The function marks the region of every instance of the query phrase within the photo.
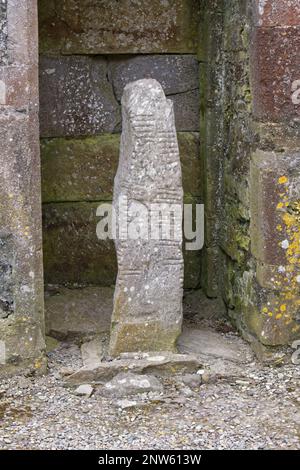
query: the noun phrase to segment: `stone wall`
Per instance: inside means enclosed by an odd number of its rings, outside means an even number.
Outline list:
[[[125,83],[143,77],[154,77],[162,83],[165,93],[174,103],[183,170],[185,199],[205,202],[205,247],[202,254],[201,284],[209,297],[222,297],[235,324],[263,357],[268,357],[268,352],[299,337],[299,140],[300,69],[299,56],[299,6],[297,0],[293,0],[284,6],[279,0],[230,0],[170,1],[146,2],[104,2],[99,1],[93,11],[90,2],[40,2],[41,70],[41,117],[46,281],[75,284],[114,284],[116,265],[113,244],[98,242],[95,235],[95,209],[100,200],[111,200],[113,179],[118,157],[119,134],[121,130],[120,113],[120,100]],[[187,253],[185,257],[186,274],[185,287],[199,287],[200,253]],[[199,159],[199,121],[201,146]],[[200,82],[198,74],[198,61],[200,65]]]
[[[250,161],[250,202],[251,222],[250,226],[251,252],[254,259],[255,279],[253,293],[256,305],[254,309],[248,302],[245,320],[246,328],[265,345],[272,346],[287,344],[300,337],[300,192],[300,129],[299,125],[300,109],[300,59],[299,55],[300,33],[300,10],[298,0],[293,0],[284,5],[278,0],[262,2],[255,0],[253,4],[253,26],[251,30],[250,62],[252,93],[253,134],[255,142]]]
[[[0,141],[1,145],[0,160],[0,335],[0,373],[10,373],[27,368],[36,372],[44,370],[45,363],[44,358],[43,276],[42,261],[40,165],[39,156],[38,95],[37,8],[35,0],[7,0],[0,3]]]
[[[299,2],[293,0],[283,7],[283,2],[275,0],[245,2],[236,0],[203,2],[199,55],[201,83],[201,134],[203,163],[207,173],[204,190],[206,213],[206,243],[203,268],[203,284],[209,296],[222,295],[234,322],[263,358],[273,357],[274,347],[290,343],[299,336],[300,325],[299,308],[299,199],[300,195],[299,170],[299,103],[300,74],[299,47]]]
[[[112,201],[113,181],[117,166],[121,125],[120,103],[123,90],[126,84],[140,78],[155,78],[161,83],[167,96],[173,101],[182,162],[185,196],[186,202],[201,201],[202,195],[201,173],[199,151],[199,90],[197,50],[198,34],[199,4],[198,0],[150,1],[67,1],[39,0],[40,33],[40,114],[44,232],[44,261],[46,282],[73,285],[95,284],[100,285],[113,285],[116,277],[116,260],[113,242],[98,241],[96,235],[96,209],[100,201]],[[187,252],[185,256],[185,288],[197,288],[200,281],[200,252]]]
[[[7,59],[7,1],[5,0],[0,4],[0,65],[4,65],[6,63]]]
[[[205,201],[206,232],[202,266],[202,285],[209,297],[222,297],[235,324],[263,358],[274,358],[275,347],[289,344],[300,335],[299,261],[300,167],[300,63],[299,54],[300,10],[298,1],[261,0],[165,0],[143,1],[39,0],[40,32],[41,147],[42,159],[45,275],[46,283],[112,285],[117,272],[113,243],[97,241],[95,230],[97,222],[95,209],[101,201],[110,201],[118,157],[121,126],[120,99],[125,83],[143,77],[159,78],[166,94],[174,103],[183,172],[185,201]],[[38,139],[37,20],[36,2],[32,0],[1,0],[0,12],[0,176],[0,372],[11,372],[27,366],[32,372],[44,370],[44,335],[39,143]],[[194,288],[200,285],[200,252],[185,253],[185,287]],[[200,61],[200,87],[197,73]],[[200,100],[200,139],[198,133]],[[201,14],[198,34],[199,9]]]

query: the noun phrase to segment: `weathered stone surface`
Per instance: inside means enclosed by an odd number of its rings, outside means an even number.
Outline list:
[[[89,367],[93,367],[100,364],[104,356],[104,349],[102,339],[104,338],[98,337],[90,341],[82,344],[81,347],[81,354],[84,367],[85,366]]]
[[[275,151],[280,152],[284,149],[286,151],[298,151],[300,147],[300,127],[298,126],[289,125],[289,123],[275,123],[269,122],[267,123],[258,121],[251,124],[252,132],[259,143],[259,148],[268,151]]]
[[[202,256],[201,285],[204,289],[206,294],[209,298],[214,298],[218,297],[219,293],[219,281],[220,275],[219,271],[215,271],[217,265],[219,261],[220,250],[218,246],[213,246],[211,247],[205,247],[202,251]]]
[[[189,327],[184,328],[183,332],[178,341],[178,347],[180,352],[195,354],[203,364],[203,369],[198,371],[196,377],[199,377],[198,383],[211,383],[221,379],[230,379],[243,378],[247,370],[254,359],[254,355],[250,345],[237,336],[232,334],[224,334],[216,331],[215,329],[206,327]],[[197,380],[193,380],[193,375],[190,380],[197,386]]]
[[[255,9],[254,9],[256,25],[266,27],[291,26],[295,26],[300,25],[300,5],[298,0],[289,0],[288,3],[284,2],[281,0],[255,0],[254,3]]]
[[[300,101],[300,58],[298,52],[300,45],[300,26],[289,27],[256,28],[252,40],[252,66],[253,88],[253,108],[256,117],[263,120],[277,121],[294,119],[298,120],[300,115],[300,109],[299,105]]]
[[[5,363],[0,365],[0,373],[9,373],[16,370],[20,367],[30,367],[37,371],[42,370],[45,365],[43,352],[45,347],[43,336],[44,329],[43,306],[43,286],[40,197],[40,175],[38,137],[38,122],[35,116],[9,111],[0,113],[0,140],[1,144],[0,161],[0,225],[1,229],[0,236],[0,273],[1,280],[0,293],[1,304],[0,311],[0,338],[1,346],[5,348]]]
[[[114,285],[117,270],[114,244],[112,240],[98,240],[96,232],[96,228],[99,218],[95,215],[99,203],[70,203],[68,204],[45,204],[43,210],[43,225],[44,229],[43,246],[45,273],[45,282],[52,284],[81,284],[85,285],[89,284],[109,286]]]
[[[88,135],[104,132],[112,132],[117,129],[120,119],[119,107],[114,96],[112,86],[107,79],[107,63],[105,59],[101,58],[81,57],[77,56],[56,58],[40,57],[40,113],[41,135],[45,137]]]
[[[61,344],[58,340],[54,338],[49,336],[45,336],[46,349],[46,353],[52,352],[53,351],[59,348]]]
[[[223,87],[224,83],[220,78],[224,73],[223,63],[224,21],[224,15],[225,5],[223,0],[203,0],[201,10],[201,21],[199,31],[199,40],[198,57],[200,61],[199,69],[200,111],[200,154],[203,176],[203,199],[205,211],[206,232],[210,231],[210,237],[205,236],[205,246],[202,252],[202,280],[201,284],[209,297],[215,297],[219,295],[219,274],[220,268],[218,244],[219,240],[219,227],[218,223],[221,197],[220,190],[220,181],[221,169],[224,159],[224,147],[223,143],[224,135],[223,120],[219,117],[224,115],[223,103],[224,91]]]
[[[246,364],[253,360],[253,354],[250,347],[240,338],[233,336],[232,337],[223,335],[210,328],[190,328],[185,327],[179,339],[178,346],[180,352],[188,354],[189,353],[195,354],[204,361],[208,361],[210,357],[222,359],[242,364]]]
[[[47,295],[45,300],[46,314],[46,333],[60,339],[82,339],[109,332],[113,303],[113,289],[106,287],[90,287],[74,289],[69,289],[60,287],[51,289],[50,293],[46,291]],[[88,346],[84,347],[86,353],[86,348],[90,350]],[[97,338],[100,347],[100,339]]]
[[[123,397],[135,395],[140,393],[155,392],[159,392],[159,393],[163,391],[163,387],[159,380],[155,376],[134,374],[131,372],[122,372],[117,374],[113,379],[106,383],[102,389],[100,390],[100,394],[106,396],[111,396],[120,398]]]
[[[99,201],[112,200],[113,192],[113,182],[118,163],[120,143],[120,134],[105,134],[104,135],[78,139],[67,139],[63,138],[51,139],[42,139],[41,144],[42,172],[42,196],[43,202]],[[177,133],[182,169],[183,185],[185,196],[200,196],[202,192],[200,160],[199,155],[199,133]]]
[[[118,267],[110,343],[110,354],[116,356],[123,351],[174,350],[177,338],[181,331],[183,282],[182,229],[182,215],[183,195],[181,170],[172,103],[166,99],[160,84],[151,78],[134,82],[125,87],[122,102],[123,124],[119,166],[115,180],[114,197],[114,206],[118,217],[125,218],[119,207],[121,198],[126,198],[129,202],[129,212],[126,216],[126,222],[132,218],[131,228],[137,235],[129,239],[120,223],[116,241]],[[172,230],[167,234],[155,236],[153,230],[149,239],[148,213],[146,220],[141,214],[141,202],[145,211],[151,210],[151,221],[158,224],[160,215],[152,211],[153,203],[158,209],[158,204],[174,204],[176,212],[173,216]],[[171,217],[163,214],[163,227],[166,227],[165,217]]]
[[[62,340],[88,340],[82,344],[81,350],[82,358],[84,365],[94,366],[101,361],[106,352],[106,340],[109,334],[113,304],[113,300],[114,288],[98,287],[73,288],[71,289],[52,286],[46,288],[46,297],[45,301],[46,311],[46,330],[56,337]],[[205,322],[218,319],[223,322],[226,315],[225,305],[218,299],[208,299],[202,290],[191,290],[185,292],[183,303],[184,318],[199,322],[204,320]],[[58,343],[53,337],[47,337],[54,345]],[[89,338],[94,338],[91,342]]]
[[[117,134],[103,134],[105,135],[91,137],[80,139],[68,139],[62,138],[46,140],[42,138],[41,145],[42,173],[42,196],[43,202],[91,201],[98,201],[112,200],[113,192],[113,181],[117,169],[120,141],[120,136]]]
[[[44,231],[43,242],[45,274],[45,284],[78,285],[87,285],[91,284],[109,286],[114,285],[117,274],[117,263],[114,243],[110,240],[99,240],[96,235],[96,226],[100,218],[96,216],[96,210],[100,203],[78,203],[43,204],[43,225]],[[184,288],[195,288],[199,286],[201,262],[201,251],[184,251]],[[198,202],[194,198],[192,202]]]
[[[191,55],[149,55],[123,59],[119,58],[112,61],[110,68],[111,78],[117,98],[120,101],[124,88],[127,84],[135,80],[146,78],[152,78],[158,80],[161,84],[166,95],[173,101],[176,127],[178,131],[199,131],[199,102],[198,63],[196,57]]]
[[[110,74],[117,100],[120,101],[125,87],[127,84],[142,78],[152,78],[159,81],[166,95],[171,95],[194,90],[199,88],[198,73],[198,62],[196,56],[190,55],[165,55],[143,55],[123,58],[119,57],[110,61],[109,66]]]
[[[202,251],[190,251],[184,249],[183,253],[184,259],[184,289],[196,289],[200,287],[201,281],[201,263]]]
[[[180,157],[182,172],[182,181],[185,199],[186,201],[188,196],[197,196],[203,199],[203,176],[200,159],[200,149],[199,134],[195,132],[192,133],[184,132],[177,133]]]
[[[224,0],[202,0],[201,9],[199,33],[198,34],[198,58],[200,62],[217,62],[220,58],[220,47],[222,43],[224,33],[223,28],[223,18]]]
[[[146,0],[135,2],[128,0],[120,2],[113,0],[92,2],[85,0],[79,2],[66,0],[39,0],[40,51],[47,54],[61,52],[65,54],[146,53],[181,52],[186,53],[195,52],[197,41],[197,31],[199,12],[199,2],[195,0],[180,0],[168,1],[154,0],[150,3]]]
[[[7,57],[7,0],[5,0],[1,2],[0,7],[0,66],[6,63]]]
[[[239,201],[227,196],[223,203],[224,211],[226,211],[227,217],[227,223],[222,226],[220,230],[220,243],[222,248],[228,255],[232,259],[236,261],[240,264],[244,261],[249,251],[250,247],[249,220],[249,210]]]
[[[0,294],[0,318],[7,318],[10,314],[14,312],[13,282],[13,273],[14,255],[13,240],[12,235],[8,236],[0,233],[0,283],[1,287]]]
[[[251,242],[252,252],[258,261],[256,265],[256,277],[261,289],[256,313],[252,320],[252,327],[260,341],[266,345],[276,345],[285,344],[297,338],[300,330],[299,321],[299,311],[300,299],[299,295],[300,275],[300,181],[299,175],[300,161],[298,152],[290,152],[282,153],[257,151],[252,157],[251,168]]]
[[[76,388],[75,393],[75,394],[79,396],[83,396],[90,397],[92,394],[94,390],[92,386],[89,384],[83,384]]]
[[[177,130],[182,131],[192,131],[197,132],[199,129],[200,114],[199,109],[200,108],[199,103],[200,97],[199,90],[189,91],[190,92],[176,94],[169,97],[172,102],[174,107],[175,121],[176,126]]]
[[[201,368],[202,364],[199,360],[196,355],[176,354],[168,352],[160,352],[158,353],[145,353],[141,354],[133,353],[124,354],[118,359],[106,362],[102,362],[100,365],[93,368],[83,367],[70,376],[66,377],[65,381],[66,385],[75,385],[85,383],[103,383],[111,379],[121,372],[127,372],[129,369],[132,373],[143,374],[152,374],[156,376],[164,376],[169,374],[182,373],[189,373],[196,372]]]
[[[300,185],[299,180],[300,158],[298,153],[281,153],[257,151],[252,157],[251,168],[251,246],[252,252],[257,259],[269,265],[286,265],[289,245],[292,243],[291,236],[291,228],[288,223],[288,217],[293,215],[293,210],[297,215],[297,207],[293,209],[293,205],[297,204],[300,198]]]
[[[21,112],[30,111],[37,112],[38,108],[38,79],[36,66],[28,65],[30,66],[18,65],[10,65],[8,66],[0,67],[0,105],[11,106]],[[29,82],[31,86],[27,86]]]
[[[199,323],[206,323],[224,322],[227,316],[227,311],[224,303],[222,299],[211,299],[207,297],[202,289],[193,290],[185,291],[184,295],[183,304],[184,319]]]
[[[43,282],[41,247],[40,172],[38,134],[37,47],[37,19],[36,2],[32,0],[11,0],[0,3],[0,141],[1,148],[0,157],[0,332],[0,375],[21,371],[41,372],[45,367],[44,349]]]
[[[197,388],[201,385],[202,381],[202,374],[198,374],[187,374],[182,376],[181,380],[183,383],[185,385],[191,388]]]

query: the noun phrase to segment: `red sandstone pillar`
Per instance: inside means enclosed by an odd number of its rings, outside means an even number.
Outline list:
[[[260,341],[267,345],[282,345],[300,337],[300,332],[300,140],[300,7],[299,0],[284,2],[280,0],[254,0],[254,21],[251,45],[251,67],[253,106],[253,114],[258,140],[257,148],[251,159],[251,246],[256,263],[256,277],[260,288],[258,318],[253,324]]]

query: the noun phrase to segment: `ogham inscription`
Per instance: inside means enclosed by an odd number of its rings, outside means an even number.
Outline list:
[[[177,339],[181,331],[182,312],[183,276],[184,271],[182,249],[182,217],[183,197],[181,169],[172,102],[165,97],[161,86],[156,80],[147,79],[134,82],[126,86],[122,100],[123,133],[121,138],[120,161],[115,181],[114,196],[114,206],[117,224],[116,245],[118,264],[118,274],[115,292],[110,345],[110,355],[116,356],[123,352],[138,351],[160,351],[175,350]]]

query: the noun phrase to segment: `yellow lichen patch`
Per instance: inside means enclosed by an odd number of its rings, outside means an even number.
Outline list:
[[[264,314],[268,310],[267,315],[274,318],[274,320],[284,320],[284,325],[288,327],[290,332],[294,334],[300,330],[300,326],[296,324],[295,319],[297,313],[300,305],[299,291],[300,291],[299,277],[300,269],[300,201],[295,201],[291,202],[289,199],[289,189],[287,184],[284,189],[279,191],[279,199],[277,203],[277,210],[280,210],[280,215],[281,222],[277,223],[276,228],[277,232],[284,234],[278,245],[283,252],[286,259],[282,266],[278,267],[278,272],[275,272],[272,278],[273,285],[277,293],[275,297],[272,301],[272,307],[263,306],[262,311]],[[278,184],[282,185],[289,182],[287,176],[283,176],[278,179]]]
[[[281,289],[280,296],[281,304],[275,318],[279,320],[282,316],[284,312],[287,319],[286,324],[294,323],[293,317],[294,318],[299,306],[300,301],[299,296],[299,285],[297,282],[297,273],[299,272],[300,264],[300,201],[296,201],[292,202],[288,201],[286,196],[284,201],[285,211],[281,214],[283,229],[287,238],[285,254],[286,260],[286,275],[284,278],[284,283]],[[292,331],[295,331],[293,327]]]
[[[284,184],[288,182],[288,178],[286,176],[282,176],[278,179],[278,183],[280,184]]]

